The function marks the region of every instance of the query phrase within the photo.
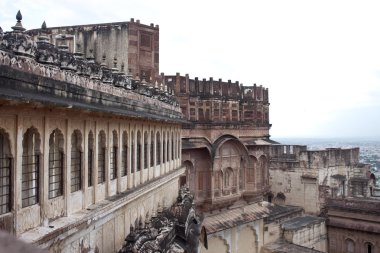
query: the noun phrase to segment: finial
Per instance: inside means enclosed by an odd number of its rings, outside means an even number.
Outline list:
[[[22,19],[22,15],[20,11],[19,9],[16,15],[16,19],[19,23]]]
[[[104,67],[106,66],[105,59],[106,61],[106,56],[105,52],[102,56],[102,63],[100,64],[103,68]]]
[[[41,26],[41,29],[46,30],[47,28],[46,22],[44,20]]]
[[[16,15],[16,19],[17,21],[16,25],[11,28],[15,31],[19,31],[21,32],[25,31],[25,27],[24,29],[21,23],[22,18],[22,14],[21,14],[20,10],[19,10]]]
[[[117,68],[117,58],[115,54],[114,59],[114,68]]]
[[[124,63],[125,62],[122,62],[121,65],[121,71],[124,72],[124,66],[125,68]]]

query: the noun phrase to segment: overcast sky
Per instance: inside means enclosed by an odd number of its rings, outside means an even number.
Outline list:
[[[65,0],[61,1],[41,0],[0,0],[0,25],[6,32],[14,25],[16,12],[19,8],[23,15],[23,24],[26,29],[39,28],[45,19],[48,27],[121,21],[128,21],[132,18],[138,19],[144,24],[154,23],[160,25],[160,71],[166,74],[187,73],[192,77],[209,78],[238,81],[248,86],[255,83],[269,88],[271,130],[272,137],[365,137],[380,136],[380,1],[323,1],[292,0],[240,1],[206,1],[194,0],[190,1],[140,0],[115,1],[111,0]]]

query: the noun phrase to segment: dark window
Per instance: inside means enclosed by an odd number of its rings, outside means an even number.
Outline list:
[[[144,166],[143,164],[144,169],[147,169],[148,167],[148,160],[147,162],[148,158],[148,145],[146,141],[144,144]]]
[[[92,131],[91,130],[88,136],[88,185],[89,187],[93,185],[93,178],[94,160],[94,139]]]
[[[71,192],[75,192],[76,191],[81,190],[82,186],[81,180],[82,170],[82,153],[80,148],[81,142],[81,135],[79,131],[77,130],[76,129],[72,135],[71,142],[72,142],[71,153]]]
[[[166,143],[166,138],[164,134],[163,141],[163,161],[161,162],[165,163],[166,161],[166,150],[167,152],[166,148],[167,144]]]
[[[161,150],[160,144],[161,146],[160,139],[160,135],[161,134],[157,133],[156,138],[156,165],[159,165],[161,162],[161,158],[160,154]]]
[[[137,149],[136,153],[137,157],[136,156],[137,162],[136,160],[137,164],[136,167],[138,172],[139,171],[141,170],[141,145],[139,141],[137,144]]]
[[[134,140],[134,136],[132,131],[132,135],[131,150],[131,173],[134,173],[135,171],[135,148],[136,148],[134,144],[135,143]]]
[[[22,207],[25,207],[33,205],[39,202],[39,167],[40,163],[39,158],[39,148],[40,140],[38,132],[35,128],[29,128],[26,132],[23,137],[23,145],[22,168]]]
[[[150,153],[150,166],[153,167],[154,165],[154,134],[155,133],[151,132],[151,138]]]
[[[49,140],[49,199],[57,197],[63,195],[63,169],[64,155],[63,150],[63,136],[61,132],[57,129],[51,133]]]
[[[113,147],[112,147],[110,155],[110,179],[112,180],[116,179],[117,175],[117,147],[115,146]]]
[[[93,175],[93,149],[89,149],[88,152],[88,185],[89,187],[93,185],[92,179]]]
[[[122,151],[122,166],[123,168],[121,172],[122,172],[122,176],[124,176],[128,174],[128,146],[126,145],[124,145]]]
[[[11,164],[12,160],[9,156],[9,143],[8,139],[3,131],[0,131],[0,215],[6,213],[10,212],[11,206]]]
[[[106,153],[106,136],[104,132],[105,131],[101,131],[98,136],[99,136],[98,141],[98,184],[105,182],[105,177]]]
[[[150,34],[146,34],[142,33],[140,36],[140,44],[142,47],[146,47],[151,48],[151,44],[152,36]]]

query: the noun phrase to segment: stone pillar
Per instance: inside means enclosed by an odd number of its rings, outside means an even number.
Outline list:
[[[42,163],[40,162],[41,166],[39,171],[40,175],[40,179],[42,179],[39,183],[41,195],[40,195],[41,217],[41,221],[44,225],[48,225],[47,208],[48,197],[49,187],[49,133],[49,124],[47,119],[45,115],[44,120],[44,128],[42,132],[41,130],[41,143],[43,146],[43,151],[40,160],[41,161],[42,159]]]
[[[18,223],[18,212],[21,210],[22,206],[22,160],[23,150],[22,146],[23,134],[24,129],[23,128],[22,120],[19,113],[16,118],[16,135],[14,149],[15,149],[13,162],[14,170],[15,171],[12,183],[14,186],[13,206],[14,210],[14,223],[16,236],[18,235],[17,231]]]

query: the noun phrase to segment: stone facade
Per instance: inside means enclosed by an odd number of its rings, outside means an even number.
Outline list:
[[[314,151],[308,150],[306,146],[290,145],[274,145],[271,149],[270,174],[271,196],[274,203],[283,204],[295,205],[303,207],[308,214],[319,214],[324,211],[326,198],[330,196],[352,196],[357,189],[352,188],[352,183],[356,180],[360,181],[360,177],[365,175],[369,168],[359,163],[359,148],[349,149],[331,149]],[[368,194],[365,186],[362,194]]]
[[[92,56],[86,59],[80,54],[71,54],[65,35],[57,38],[53,36],[55,29],[51,30],[51,36],[61,41],[57,48],[49,39],[49,31],[44,27],[39,31],[37,42],[23,30],[20,12],[12,32],[0,33],[0,122],[1,198],[0,227],[25,240],[48,249],[52,252],[114,252],[121,248],[131,227],[150,218],[157,209],[170,206],[176,199],[179,186],[179,177],[185,171],[181,166],[181,126],[183,118],[175,98],[165,90],[163,85],[155,87],[152,83],[131,78],[116,68],[110,70],[106,65],[97,63]],[[148,27],[154,32],[159,28]]]
[[[370,198],[364,198],[352,197],[347,199],[337,198],[330,198],[327,202],[327,209],[328,221],[327,225],[329,237],[329,252],[334,253],[341,252],[345,252],[349,253],[353,252],[362,253],[376,253],[380,252],[380,217],[379,219],[380,202],[378,199]]]

